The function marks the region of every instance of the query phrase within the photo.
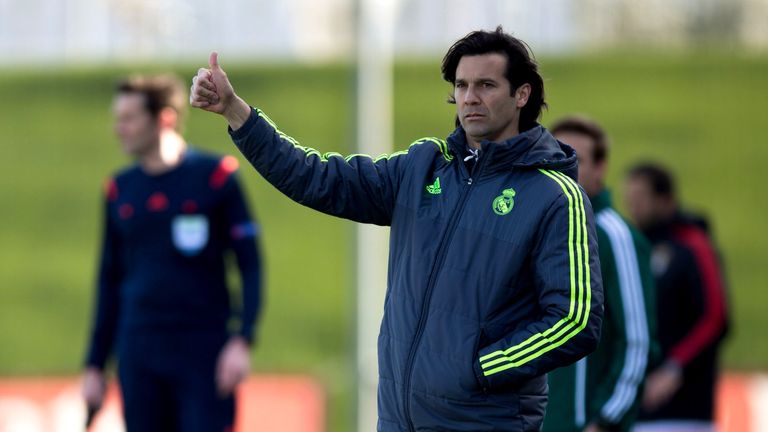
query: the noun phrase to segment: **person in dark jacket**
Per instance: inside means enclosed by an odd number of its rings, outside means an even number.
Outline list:
[[[258,227],[250,215],[235,174],[238,164],[234,156],[217,157],[189,148],[179,131],[187,97],[182,82],[172,75],[130,77],[119,84],[114,101],[115,131],[125,152],[136,159],[136,163],[109,179],[104,193],[105,221],[94,317],[83,382],[83,394],[92,416],[103,402],[105,386],[104,368],[109,358],[116,354],[127,431],[209,431],[224,432],[234,426],[234,388],[248,374],[253,327],[260,308],[261,266],[257,242]],[[226,281],[225,254],[231,251],[236,256],[242,283],[242,312],[233,311]],[[228,331],[231,317],[241,323],[233,335]]]
[[[557,369],[549,374],[550,400],[543,430],[547,432],[572,432],[629,431],[637,416],[648,363],[656,358],[658,351],[655,314],[655,293],[650,266],[650,244],[636,228],[625,221],[612,207],[610,193],[605,184],[609,163],[609,141],[601,126],[592,120],[581,116],[567,116],[556,121],[550,129],[556,139],[575,148],[579,162],[579,182],[589,196],[595,212],[605,306],[601,340],[597,350],[574,365]]]
[[[547,399],[546,372],[584,357],[597,346],[602,314],[602,292],[593,215],[588,199],[575,180],[577,164],[574,150],[557,142],[537,121],[544,103],[543,81],[525,43],[498,30],[473,32],[454,44],[443,59],[443,77],[453,85],[453,100],[457,108],[458,127],[446,139],[426,138],[415,141],[408,149],[375,158],[363,155],[343,156],[307,148],[278,129],[261,110],[253,108],[236,95],[215,54],[193,79],[190,105],[223,115],[229,124],[232,139],[251,164],[274,186],[297,202],[326,213],[364,223],[391,226],[388,284],[379,341],[378,431],[524,431],[540,429]]]
[[[640,419],[636,431],[691,431],[700,432],[713,430],[715,388],[718,372],[718,353],[728,325],[725,285],[719,256],[703,219],[682,212],[677,201],[673,179],[668,170],[655,163],[643,163],[630,168],[625,183],[626,203],[632,218],[653,243],[652,270],[656,279],[658,328],[663,361],[656,365],[647,380]]]

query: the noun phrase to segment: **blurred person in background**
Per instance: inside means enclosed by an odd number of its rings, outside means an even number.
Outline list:
[[[625,180],[625,199],[630,216],[652,242],[652,270],[656,280],[658,331],[663,359],[648,376],[643,399],[643,408],[635,431],[684,431],[688,432],[713,431],[715,389],[718,372],[718,351],[726,333],[728,324],[725,285],[718,253],[710,236],[708,225],[703,218],[681,211],[672,175],[663,166],[653,163],[641,163],[630,168]]]
[[[261,174],[280,191],[300,203],[326,213],[364,223],[391,226],[388,284],[379,342],[378,431],[444,431],[539,430],[547,399],[546,372],[584,357],[597,346],[603,305],[592,208],[576,181],[576,152],[559,143],[537,121],[544,103],[543,81],[526,44],[499,29],[473,32],[456,42],[443,58],[443,78],[452,85],[459,124],[447,140],[428,138],[418,140],[406,150],[375,158],[363,155],[323,154],[284,134],[260,109],[253,108],[237,96],[215,53],[193,80],[190,104],[223,115],[235,144]]]
[[[642,395],[642,387],[650,357],[658,354],[658,343],[656,339],[655,295],[650,265],[650,244],[640,232],[625,221],[612,207],[611,195],[605,184],[608,169],[609,141],[604,131],[595,121],[579,116],[568,116],[557,121],[549,128],[555,138],[575,149],[579,162],[578,181],[589,197],[595,213],[599,254],[605,302],[605,312],[600,343],[596,351],[571,366],[557,369],[549,373],[550,399],[543,428],[544,432],[597,431],[628,431],[636,419]]]
[[[174,75],[134,76],[119,83],[113,103],[114,129],[125,153],[134,158],[136,162],[109,179],[105,190],[105,221],[95,309],[82,389],[91,417],[103,402],[106,385],[104,368],[111,354],[115,352],[126,425],[129,432],[166,431],[228,432],[234,423],[234,388],[248,375],[254,326],[260,307],[261,267],[257,240],[258,228],[249,211],[235,175],[237,160],[231,156],[219,157],[189,148],[180,132],[187,98],[184,86]],[[233,251],[241,276],[242,301],[232,302],[226,281],[226,255]],[[234,314],[232,303],[240,303],[240,314]],[[230,332],[234,320],[239,321],[239,327]]]

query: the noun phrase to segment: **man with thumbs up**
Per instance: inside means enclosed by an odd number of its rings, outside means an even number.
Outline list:
[[[378,432],[454,431],[539,431],[547,401],[546,373],[589,354],[597,346],[603,312],[602,291],[594,220],[589,200],[576,181],[577,158],[573,149],[558,142],[537,120],[545,104],[543,79],[527,45],[498,28],[494,31],[474,31],[455,43],[448,51],[442,63],[443,78],[452,85],[458,125],[446,139],[421,138],[404,150],[377,157],[324,153],[305,146],[278,129],[263,111],[253,108],[236,95],[214,52],[207,67],[199,70],[192,84],[190,105],[223,115],[235,145],[266,180],[293,200],[318,211],[359,222],[391,227],[387,291],[378,345]]]

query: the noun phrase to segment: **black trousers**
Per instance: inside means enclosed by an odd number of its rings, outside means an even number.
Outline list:
[[[122,394],[127,432],[177,431],[182,432],[229,432],[233,426],[235,411],[234,396],[222,397],[218,395],[215,380],[215,372],[218,355],[229,337],[225,331],[161,331],[157,332],[128,332],[121,335],[118,350],[118,375]]]

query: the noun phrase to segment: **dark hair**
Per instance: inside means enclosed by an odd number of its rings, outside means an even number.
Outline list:
[[[498,26],[495,31],[473,31],[452,45],[443,59],[441,70],[444,80],[455,85],[457,67],[462,57],[495,53],[504,54],[507,59],[507,66],[504,77],[509,81],[511,89],[511,96],[522,85],[528,83],[531,87],[531,93],[526,104],[521,111],[520,126],[521,132],[535,126],[541,114],[542,109],[547,107],[544,97],[543,79],[538,72],[538,66],[528,45],[524,42],[504,32],[501,26]],[[452,95],[449,99],[449,103],[456,103]]]
[[[658,163],[652,162],[643,162],[632,166],[627,173],[627,179],[642,179],[646,181],[650,187],[654,195],[661,197],[675,198],[675,184],[674,179],[670,171]]]
[[[594,144],[592,151],[592,158],[593,162],[597,163],[601,162],[607,158],[609,143],[606,135],[603,129],[595,121],[583,116],[573,115],[562,118],[554,123],[550,129],[551,134],[555,135],[559,133],[574,133],[586,136],[590,138]]]
[[[122,80],[116,85],[116,93],[137,93],[145,96],[145,106],[147,110],[153,117],[157,117],[162,109],[167,108],[172,108],[179,114],[180,120],[177,127],[179,129],[182,122],[181,118],[185,115],[187,103],[186,87],[176,75],[164,74],[166,75],[136,75],[128,77]]]

